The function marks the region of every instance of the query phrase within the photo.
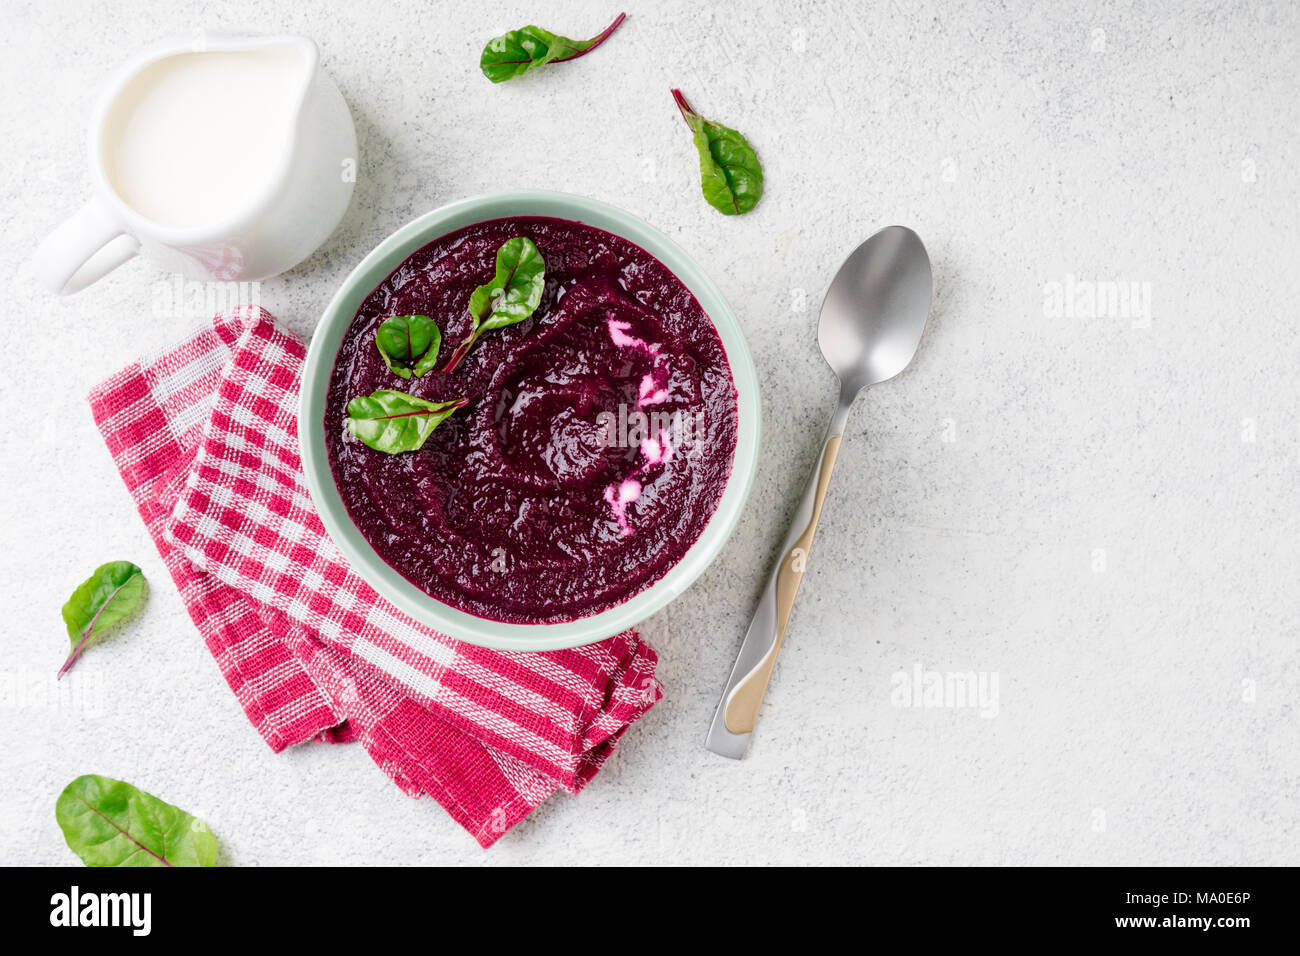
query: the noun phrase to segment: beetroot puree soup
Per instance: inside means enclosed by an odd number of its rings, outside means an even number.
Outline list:
[[[493,620],[520,623],[560,623],[609,609],[648,587],[684,556],[715,511],[732,467],[737,435],[736,393],[723,347],[709,318],[686,287],[657,259],[630,241],[576,222],[535,216],[485,221],[441,237],[413,254],[364,300],[340,347],[331,378],[325,422],[331,470],[352,519],[380,556],[414,585],[448,605]],[[470,333],[469,297],[493,276],[497,248],[516,235],[533,240],[546,262],[546,288],[538,310],[520,324],[485,333],[450,375],[442,371],[450,354]],[[471,403],[442,422],[418,451],[391,455],[371,449],[347,432],[347,401],[378,389],[397,389],[435,402],[468,397]],[[413,314],[428,315],[444,337],[437,370],[404,381],[389,371],[375,344],[376,329],[385,318]]]

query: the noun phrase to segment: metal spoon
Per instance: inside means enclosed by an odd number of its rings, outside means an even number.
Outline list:
[[[705,743],[710,751],[739,760],[747,748],[802,578],[851,406],[861,390],[890,379],[906,368],[915,354],[929,314],[932,298],[932,274],[928,256],[918,234],[903,226],[889,226],[874,235],[850,253],[829,287],[820,312],[818,339],[824,357],[840,381],[840,397],[819,458],[783,546],[780,558],[762,595],[719,704]]]

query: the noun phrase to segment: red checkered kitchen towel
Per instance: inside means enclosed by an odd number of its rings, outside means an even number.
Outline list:
[[[303,484],[296,431],[297,400],[304,345],[259,308],[225,312],[182,344],[132,365],[93,390],[90,400],[94,418],[198,629],[250,720],[275,751],[308,740],[361,741],[377,764],[410,796],[431,795],[486,848],[558,788],[575,794],[593,777],[627,728],[663,695],[654,673],[657,656],[632,630],[596,644],[567,651],[503,653],[470,646],[429,630],[397,610],[353,573],[326,535]]]

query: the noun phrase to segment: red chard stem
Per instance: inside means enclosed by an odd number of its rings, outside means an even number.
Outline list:
[[[620,13],[614,21],[602,32],[587,42],[589,45],[577,53],[571,56],[557,59],[551,62],[565,62],[577,59],[589,53],[598,47],[610,37],[626,19],[626,13]]]
[[[682,93],[679,89],[673,88],[671,92],[687,126],[693,130],[690,122],[691,118],[698,115],[689,104]]]
[[[453,353],[450,359],[442,371],[445,374],[452,372],[464,358],[475,341],[476,335],[472,335],[459,345]]]
[[[89,632],[84,635],[80,641],[72,651],[59,670],[56,676],[56,680],[60,680],[71,668],[77,660],[87,644],[90,635]]]

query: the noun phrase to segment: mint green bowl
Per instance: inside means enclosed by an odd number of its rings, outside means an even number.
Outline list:
[[[300,395],[298,432],[308,489],[328,534],[355,571],[380,594],[417,621],[447,635],[472,644],[503,650],[552,650],[583,645],[611,636],[646,619],[684,591],[718,554],[737,523],[750,490],[757,463],[760,429],[759,393],[754,365],[737,320],[716,286],[680,247],[643,221],[612,206],[586,198],[556,192],[524,191],[473,197],[441,207],[405,225],[379,244],[349,275],[325,311],[307,352]],[[652,585],[621,604],[594,615],[558,624],[511,624],[482,618],[441,603],[406,580],[376,553],[352,521],[332,477],[324,436],[325,405],[333,364],[346,331],[361,303],[396,267],[418,249],[442,235],[477,222],[511,216],[544,216],[578,221],[613,233],[637,244],[660,260],[689,288],[714,323],[726,353],[738,395],[738,434],[733,469],[718,507],[698,539],[678,563]]]

